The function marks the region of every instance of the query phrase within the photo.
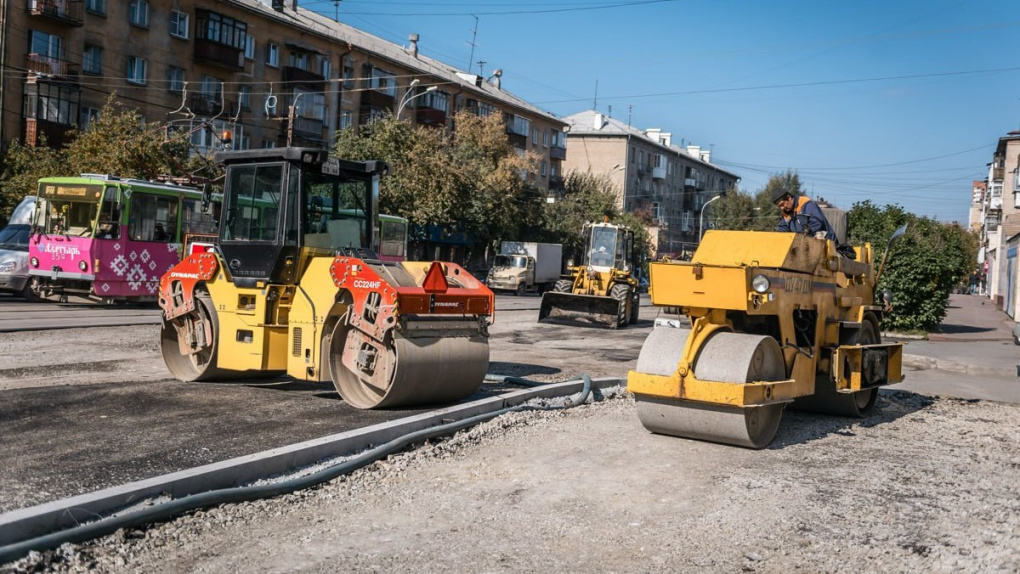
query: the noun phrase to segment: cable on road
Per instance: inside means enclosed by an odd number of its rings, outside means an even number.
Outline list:
[[[432,438],[449,435],[508,413],[531,410],[564,410],[585,403],[591,393],[592,379],[585,373],[577,378],[562,382],[584,381],[582,389],[577,395],[567,398],[562,406],[537,406],[522,404],[409,433],[366,451],[354,458],[311,474],[275,483],[227,488],[192,495],[135,511],[45,535],[10,545],[0,547],[0,565],[15,561],[34,551],[51,550],[67,543],[79,543],[111,534],[122,528],[131,528],[154,522],[164,521],[187,512],[218,505],[243,502],[273,497],[312,487],[355,471],[409,446]],[[513,379],[522,383],[546,384],[515,377],[487,375],[486,379],[497,377],[508,382]]]

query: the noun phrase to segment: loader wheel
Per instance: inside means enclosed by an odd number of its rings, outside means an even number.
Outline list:
[[[556,281],[553,286],[551,290],[552,292],[565,293],[571,292],[574,283],[570,280],[561,280]]]
[[[617,300],[619,304],[618,314],[616,324],[616,328],[624,327],[628,322],[628,305],[630,298],[630,289],[628,285],[623,283],[617,283],[611,287],[609,294],[612,298]]]
[[[201,381],[219,377],[226,374],[216,368],[218,349],[218,317],[214,310],[211,299],[208,295],[195,293],[195,309],[188,314],[170,321],[163,319],[160,337],[161,351],[165,364],[175,378],[184,381]],[[191,348],[190,337],[194,337],[199,348],[195,350]]]

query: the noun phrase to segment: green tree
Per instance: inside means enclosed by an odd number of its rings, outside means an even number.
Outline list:
[[[734,189],[728,190],[725,197],[715,202],[705,210],[706,228],[710,221],[716,229],[760,231],[775,231],[780,217],[779,211],[771,200],[773,190],[780,187],[796,194],[802,194],[803,190],[798,174],[793,171],[773,174],[763,188],[753,193],[744,192]]]
[[[876,265],[880,262],[889,239],[895,229],[904,224],[908,224],[908,232],[893,247],[880,280],[879,289],[892,291],[894,298],[892,311],[884,317],[887,328],[908,331],[934,331],[945,317],[952,289],[973,272],[976,266],[977,238],[970,232],[955,224],[947,224],[908,213],[896,205],[879,207],[869,201],[855,203],[849,214],[849,240],[855,244],[871,243],[875,251]]]
[[[456,128],[452,135],[424,126],[414,127],[391,116],[380,118],[356,130],[338,131],[334,153],[340,157],[357,160],[378,159],[391,165],[391,175],[382,181],[380,206],[384,212],[405,217],[418,226],[437,225],[470,233],[479,245],[492,246],[503,239],[519,239],[522,229],[537,222],[540,215],[541,198],[534,187],[521,177],[522,172],[534,171],[538,159],[532,154],[519,155],[506,136],[502,120],[494,115],[483,118],[461,111],[453,117]]]
[[[63,175],[67,172],[65,155],[59,150],[46,146],[44,139],[39,146],[25,146],[16,140],[11,143],[4,155],[0,175],[0,222],[6,223],[12,211],[25,195],[35,195],[39,178]]]
[[[539,238],[543,241],[564,244],[564,257],[578,259],[583,250],[584,239],[581,233],[584,222],[601,221],[605,217],[612,217],[615,213],[616,194],[613,185],[607,176],[574,170],[567,173],[564,179],[564,193],[552,203],[546,203],[543,207],[543,236]]]
[[[107,173],[126,178],[154,179],[161,175],[184,175],[185,166],[188,161],[188,143],[183,138],[168,141],[164,125],[144,122],[143,118],[136,110],[122,105],[115,100],[115,95],[111,95],[97,117],[85,131],[72,131],[72,139],[65,150],[69,172],[73,174],[84,173]]]

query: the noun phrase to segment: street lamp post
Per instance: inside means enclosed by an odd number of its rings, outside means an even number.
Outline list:
[[[436,90],[438,86],[430,86],[425,91],[415,95],[413,93],[414,88],[420,83],[420,79],[414,79],[410,84],[408,90],[403,97],[397,110],[396,117],[399,120],[403,110],[410,101],[423,96],[428,93]]]
[[[725,196],[725,191],[720,193],[720,194],[706,202],[702,207],[700,212],[699,221],[699,245],[704,233],[704,216],[705,208],[711,203]]]

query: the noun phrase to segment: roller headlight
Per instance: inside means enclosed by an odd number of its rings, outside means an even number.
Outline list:
[[[770,281],[765,275],[759,274],[752,278],[752,287],[755,292],[762,294],[768,291],[770,287]]]
[[[88,263],[84,260],[83,260],[79,262],[79,267],[82,272],[86,272],[88,268]]]
[[[30,260],[32,267],[34,267],[38,268],[39,266],[39,261],[36,257],[32,257]]]

